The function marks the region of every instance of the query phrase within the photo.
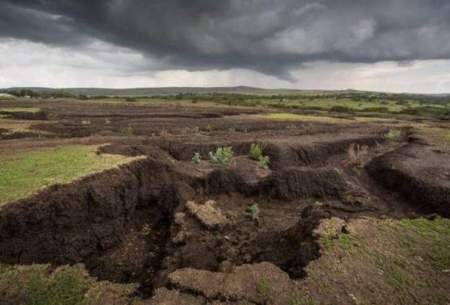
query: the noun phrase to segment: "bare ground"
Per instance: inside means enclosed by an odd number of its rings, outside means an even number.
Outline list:
[[[7,119],[29,121],[33,136],[6,132],[9,136],[0,141],[0,152],[22,151],[63,144],[105,144],[98,153],[113,153],[133,156],[144,155],[145,159],[70,184],[53,186],[30,198],[9,204],[0,211],[0,262],[10,265],[49,264],[53,267],[83,263],[92,278],[109,282],[138,285],[125,298],[119,290],[99,299],[97,304],[129,304],[133,301],[151,304],[448,304],[448,268],[449,226],[444,217],[449,217],[450,193],[449,151],[443,141],[430,140],[416,127],[404,127],[404,122],[354,122],[347,124],[320,122],[272,122],[253,116],[259,109],[166,107],[100,104],[41,102],[36,117],[25,117],[19,113]],[[208,153],[221,146],[232,146],[235,156],[227,166],[210,165],[206,160]],[[269,169],[263,169],[247,156],[251,143],[263,142],[264,152],[271,160]],[[415,226],[405,222],[423,216],[430,217],[426,222],[439,224],[439,229],[430,235],[414,235]],[[13,297],[0,289],[0,304],[12,304]],[[402,132],[397,139],[386,139],[386,132],[395,128]],[[197,165],[190,161],[196,151],[204,160]],[[400,247],[409,237],[414,239],[414,248]],[[441,122],[428,121],[429,126],[448,126]],[[257,207],[257,218],[248,212],[253,205]],[[441,263],[437,269],[433,262],[437,259]]]

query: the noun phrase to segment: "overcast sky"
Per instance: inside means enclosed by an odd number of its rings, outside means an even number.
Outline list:
[[[167,0],[0,0],[0,87],[24,86],[73,87],[111,87],[115,88],[167,86],[230,86],[243,85],[273,88],[325,89],[354,89],[401,92],[422,92],[435,93],[450,92],[450,0],[444,0]]]

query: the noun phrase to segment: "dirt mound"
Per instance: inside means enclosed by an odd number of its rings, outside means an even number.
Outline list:
[[[174,294],[166,290],[158,291],[154,300],[149,304],[172,304],[175,297],[179,304],[184,304],[184,298],[192,302],[192,295],[197,296],[197,301],[217,302],[213,304],[268,304],[281,305],[288,304],[294,289],[294,286],[288,275],[275,266],[269,263],[260,263],[262,264],[244,265],[235,268],[229,273],[211,272],[192,269],[181,269],[169,275],[169,279],[172,286],[177,290],[190,292],[191,296]]]
[[[450,217],[450,154],[438,152],[431,146],[427,146],[415,144],[410,144],[376,158],[367,166],[368,171],[379,183],[392,190],[401,194],[420,208],[430,213],[435,212],[447,217]]]

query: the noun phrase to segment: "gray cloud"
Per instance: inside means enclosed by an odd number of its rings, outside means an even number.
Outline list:
[[[95,38],[138,51],[159,62],[158,69],[181,69],[196,70],[246,68],[288,79],[290,71],[308,61],[321,60],[349,63],[369,63],[389,60],[403,62],[427,59],[450,59],[450,2],[446,0],[330,0],[315,1],[297,0],[225,0],[221,1],[201,0],[77,0],[0,0],[0,37],[10,37],[72,47],[82,46]]]

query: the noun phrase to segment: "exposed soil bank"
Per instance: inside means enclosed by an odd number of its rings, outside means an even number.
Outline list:
[[[237,244],[226,242],[228,254],[224,256],[215,251],[217,244],[215,232],[196,227],[193,232],[197,232],[208,241],[205,247],[192,242],[181,248],[171,241],[178,232],[173,227],[174,211],[184,209],[185,202],[192,197],[208,198],[215,194],[241,194],[245,196],[259,195],[282,199],[337,196],[345,186],[336,170],[326,170],[310,172],[295,168],[271,175],[254,185],[247,184],[234,170],[220,168],[203,177],[193,177],[182,175],[171,166],[151,159],[146,159],[92,176],[70,184],[54,186],[30,198],[9,204],[0,211],[0,261],[9,264],[51,263],[57,265],[84,263],[91,274],[102,279],[123,282],[140,282],[146,294],[151,292],[155,285],[160,286],[165,284],[168,273],[182,266],[218,271],[220,261],[230,261],[238,265],[243,263],[263,260],[272,261],[295,277],[301,276],[303,268],[309,260],[315,258],[318,253],[315,243],[311,238],[312,230],[319,218],[300,217],[300,213],[292,216],[303,220],[287,232],[272,232],[271,238],[264,232],[260,237],[251,235],[255,225],[250,222],[245,230],[253,237],[251,242],[240,239],[245,235],[236,236],[236,241],[248,255],[237,255]],[[299,247],[284,259],[270,249],[280,238],[285,241],[294,240]],[[246,204],[252,200],[241,199],[243,206],[235,209],[239,220],[248,221],[245,212]],[[175,263],[165,259],[178,253],[184,259]],[[239,230],[230,225],[223,236]],[[215,253],[215,257],[208,266],[207,253]]]
[[[181,188],[175,188],[173,181],[181,182],[179,178],[175,179],[166,165],[152,160],[140,160],[120,168],[107,171],[67,185],[54,186],[31,198],[7,205],[0,212],[0,258],[3,263],[16,264],[46,263],[61,264],[70,264],[85,262],[94,274],[106,279],[124,281],[138,281],[142,276],[143,266],[151,266],[155,271],[162,257],[163,246],[168,236],[164,234],[149,234],[153,231],[165,233],[164,227],[170,224],[173,210],[182,201]],[[117,248],[122,248],[135,236],[134,243],[139,244],[142,256],[138,258],[141,262],[136,262],[133,257],[116,251]],[[111,255],[117,257],[118,264],[111,263],[105,264],[104,256]]]
[[[368,136],[352,137],[325,142],[317,142],[305,145],[304,143],[298,142],[269,144],[266,148],[266,152],[270,157],[272,162],[271,167],[277,169],[292,166],[309,166],[322,163],[332,156],[345,153],[351,144],[373,146],[377,144],[383,143],[385,139],[379,135],[370,135]]]
[[[401,194],[418,207],[426,212],[433,213],[438,213],[446,217],[450,217],[450,155],[436,151],[430,146],[415,144],[409,144],[396,150],[381,156],[374,159],[368,164],[367,169],[371,175],[375,179],[380,183],[393,191]]]

